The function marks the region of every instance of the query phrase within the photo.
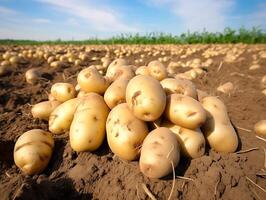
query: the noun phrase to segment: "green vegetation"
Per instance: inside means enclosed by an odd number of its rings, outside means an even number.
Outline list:
[[[151,33],[144,35],[138,34],[123,34],[107,39],[101,39],[93,38],[86,40],[78,41],[76,40],[64,41],[60,39],[52,41],[45,41],[23,40],[18,40],[4,39],[0,40],[0,44],[7,45],[38,45],[47,44],[49,45],[66,44],[84,45],[89,44],[195,44],[202,43],[200,44],[223,43],[242,43],[251,44],[262,43],[266,43],[266,32],[259,28],[255,27],[249,30],[241,27],[238,31],[228,28],[226,28],[223,33],[213,33],[205,31],[201,32],[189,32],[176,36],[170,34],[158,33]]]

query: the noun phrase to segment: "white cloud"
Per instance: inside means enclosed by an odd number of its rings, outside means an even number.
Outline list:
[[[219,31],[223,30],[226,25],[227,27],[227,20],[230,13],[235,4],[235,0],[148,0],[149,4],[153,3],[153,5],[158,6],[162,6],[166,7],[177,16],[180,18],[181,24],[185,30],[197,31],[201,31],[204,27],[209,31]]]
[[[123,22],[122,21],[117,13],[120,13],[114,11],[109,8],[102,6],[97,3],[97,5],[95,5],[96,0],[94,2],[90,0],[87,1],[83,0],[38,0],[36,1],[41,2],[49,5],[53,7],[62,12],[63,12],[67,13],[76,18],[79,18],[86,21],[89,24],[96,30],[99,31],[122,32],[134,32],[138,31],[138,29],[127,24]]]
[[[44,18],[36,18],[31,20],[34,21],[32,22],[43,24],[49,23],[52,22],[48,19]]]
[[[12,15],[17,14],[17,11],[14,10],[3,6],[0,6],[0,14],[3,15]]]

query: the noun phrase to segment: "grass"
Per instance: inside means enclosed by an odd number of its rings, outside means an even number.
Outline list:
[[[81,41],[74,40],[64,41],[60,39],[52,41],[45,41],[23,40],[1,39],[0,44],[5,45],[41,45],[46,44],[50,45],[69,44],[79,45],[96,44],[212,44],[218,43],[222,44],[233,43],[242,43],[251,44],[266,43],[266,31],[257,27],[250,29],[241,28],[238,30],[234,30],[230,28],[226,28],[223,33],[219,32],[213,33],[205,31],[201,32],[190,32],[184,33],[178,36],[175,36],[171,34],[159,33],[151,33],[143,35],[139,34],[123,34],[106,39],[91,38],[87,40],[79,40]]]

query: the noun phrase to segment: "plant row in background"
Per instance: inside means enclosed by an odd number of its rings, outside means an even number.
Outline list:
[[[202,32],[190,32],[184,33],[178,36],[173,35],[164,33],[158,33],[154,32],[143,35],[138,33],[134,34],[122,34],[106,39],[90,38],[86,40],[73,40],[65,41],[60,39],[56,40],[45,41],[23,40],[1,39],[0,44],[5,45],[38,45],[47,44],[51,45],[62,44],[73,44],[77,45],[96,44],[193,44],[200,43],[204,44],[221,43],[242,43],[251,44],[266,43],[266,31],[254,26],[252,29],[241,28],[238,30],[234,30],[230,28],[225,28],[223,32],[215,32],[217,33],[208,32],[205,30]]]

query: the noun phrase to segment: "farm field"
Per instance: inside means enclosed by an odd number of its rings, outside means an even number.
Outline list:
[[[256,137],[254,126],[259,120],[266,120],[266,44],[194,44],[192,45],[36,45],[0,45],[0,61],[2,68],[0,68],[0,187],[1,199],[98,199],[102,200],[129,199],[148,199],[152,196],[157,199],[188,199],[246,199],[266,199],[266,182],[265,178],[266,166],[266,150],[265,136]],[[41,129],[49,132],[49,123],[45,120],[33,118],[31,111],[33,105],[43,101],[47,101],[52,85],[59,82],[66,82],[76,86],[78,73],[91,65],[104,76],[108,67],[113,60],[121,58],[128,64],[122,64],[129,67],[136,73],[139,66],[148,66],[151,61],[158,60],[165,68],[169,77],[191,80],[199,91],[198,98],[200,103],[200,96],[216,96],[226,105],[229,117],[238,137],[238,146],[235,152],[226,153],[215,151],[206,140],[205,154],[192,159],[185,156],[181,153],[179,162],[174,170],[175,178],[171,172],[159,179],[146,177],[140,170],[138,159],[131,161],[125,161],[111,151],[106,138],[97,150],[90,152],[76,152],[71,147],[69,137],[69,131],[65,131],[61,134],[53,134],[54,142],[54,148],[48,166],[39,175],[26,175],[15,165],[13,155],[15,143],[23,133],[32,129]],[[28,70],[36,67],[34,79],[26,81],[25,75]],[[218,87],[229,82],[230,87],[217,91]],[[122,74],[118,74],[112,82]],[[149,131],[153,130],[150,125]]]

